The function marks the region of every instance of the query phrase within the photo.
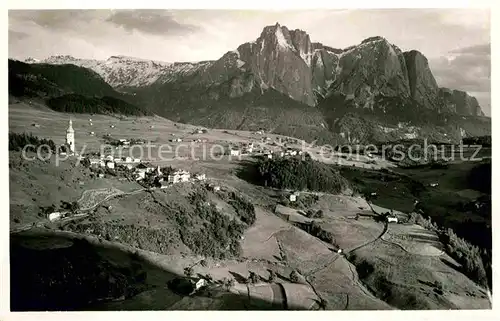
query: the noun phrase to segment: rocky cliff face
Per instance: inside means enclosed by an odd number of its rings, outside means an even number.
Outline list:
[[[439,89],[435,79],[429,67],[427,58],[418,51],[413,50],[404,53],[404,57],[408,74],[408,78],[411,98],[422,105],[429,108],[439,110]]]
[[[167,63],[114,55],[105,61],[78,59],[68,56],[56,56],[46,59],[41,63],[62,64],[70,63],[92,69],[102,76],[112,87],[142,87],[153,86],[161,90],[161,84],[180,84],[185,88],[205,86],[211,98],[218,99],[222,96],[231,97],[239,97],[253,91],[262,93],[270,89],[278,91],[294,100],[314,107],[318,102],[331,95],[341,95],[348,101],[351,108],[360,108],[370,110],[381,109],[385,112],[386,108],[379,106],[378,101],[393,97],[403,101],[412,101],[425,108],[439,113],[446,112],[454,112],[464,115],[481,115],[482,112],[475,99],[460,91],[440,90],[423,54],[414,50],[405,53],[382,37],[371,37],[354,46],[343,49],[337,49],[318,43],[313,43],[307,33],[301,30],[291,30],[277,23],[266,27],[255,41],[242,44],[236,49],[225,54],[219,60],[190,63]]]
[[[406,66],[403,55],[400,49],[392,45],[386,40],[380,37],[374,37],[364,40],[361,44],[345,49],[339,56],[339,62],[337,68],[337,76],[330,89],[333,93],[342,94],[349,100],[353,100],[356,107],[374,109],[375,100],[378,96],[395,97],[393,96],[406,97],[410,96]]]
[[[312,56],[312,46],[309,37],[306,33],[299,30],[290,31],[285,27],[277,25],[265,27],[260,36],[255,42],[246,43],[237,48],[242,61],[246,63],[248,70],[254,74],[259,86],[263,90],[270,87],[296,100],[312,106],[316,103],[312,88],[311,74],[309,66]]]
[[[443,107],[447,111],[455,113],[459,115],[468,116],[484,116],[484,113],[481,108],[476,98],[471,96],[464,91],[448,89],[449,88],[439,88],[439,94],[443,103]]]

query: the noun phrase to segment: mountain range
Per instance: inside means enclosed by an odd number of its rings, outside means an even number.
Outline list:
[[[440,141],[455,141],[464,136],[484,135],[491,133],[491,120],[484,115],[476,99],[463,91],[439,87],[423,54],[415,50],[404,52],[382,37],[369,37],[359,44],[343,49],[336,49],[311,40],[308,34],[301,30],[291,30],[277,23],[265,27],[258,38],[226,53],[218,60],[195,62],[168,63],[115,55],[104,61],[74,58],[70,56],[53,56],[41,61],[30,59],[25,62],[41,66],[74,65],[91,70],[128,103],[173,120],[213,127],[251,130],[262,129],[305,139],[331,143],[345,140],[352,143],[414,138],[429,138]]]

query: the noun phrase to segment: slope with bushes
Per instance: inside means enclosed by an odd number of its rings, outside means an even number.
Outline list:
[[[256,175],[256,180],[262,185],[282,189],[304,190],[335,193],[341,193],[348,187],[348,183],[333,166],[309,159],[304,160],[297,158],[278,158],[261,160],[255,165],[257,168]]]

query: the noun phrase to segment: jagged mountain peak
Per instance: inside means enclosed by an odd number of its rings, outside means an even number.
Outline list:
[[[384,41],[388,42],[387,39],[381,36],[372,36],[367,38],[362,41],[361,40],[361,44],[372,42],[380,41]]]
[[[108,83],[115,87],[140,87],[155,84],[159,86],[166,83],[181,82],[195,86],[210,86],[215,87],[223,84],[234,89],[228,91],[231,97],[241,95],[250,90],[271,88],[297,101],[313,106],[320,100],[334,94],[342,95],[353,102],[354,106],[372,109],[376,106],[378,97],[401,97],[415,101],[431,109],[438,109],[441,104],[439,89],[428,65],[427,58],[417,50],[403,52],[395,45],[382,36],[368,37],[357,44],[343,49],[334,48],[318,42],[312,42],[308,33],[300,29],[291,29],[277,22],[263,28],[259,36],[253,41],[242,44],[237,49],[224,53],[219,59],[212,61],[166,63],[121,55],[114,55],[103,61],[88,59],[78,59],[68,55],[53,56],[41,62],[50,63],[69,63],[92,69],[102,76]],[[455,94],[458,100],[464,95]],[[468,107],[463,110],[471,110],[476,107]],[[471,106],[476,104],[471,100]]]
[[[52,55],[47,58],[42,60],[41,62],[46,63],[67,63],[76,61],[81,60],[70,55]]]
[[[109,63],[110,62],[134,63],[145,64],[143,63],[150,64],[156,64],[166,66],[168,66],[172,64],[163,61],[153,60],[135,57],[123,55],[114,55],[109,57],[106,61]]]

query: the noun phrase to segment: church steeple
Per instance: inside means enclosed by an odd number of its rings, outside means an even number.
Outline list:
[[[75,143],[74,130],[72,126],[72,120],[70,118],[69,122],[69,125],[66,132],[66,143],[68,146],[71,152],[74,153],[75,151]]]
[[[72,126],[72,121],[70,117],[69,123],[69,127],[67,129],[67,133],[74,133],[74,130]]]

